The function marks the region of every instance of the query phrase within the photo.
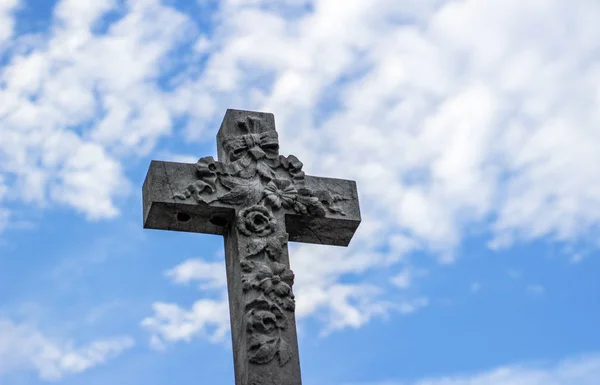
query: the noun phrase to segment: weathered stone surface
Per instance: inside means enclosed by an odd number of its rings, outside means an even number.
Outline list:
[[[235,110],[228,110],[217,136],[218,162],[211,157],[203,157],[195,164],[152,161],[143,187],[144,227],[148,228],[224,235],[228,287],[236,385],[301,385],[301,380],[294,311],[295,303],[292,288],[294,275],[290,268],[287,242],[292,241],[347,246],[360,222],[360,214],[356,185],[353,181],[307,176],[302,172],[302,164],[295,156],[279,156],[279,145],[273,114]]]

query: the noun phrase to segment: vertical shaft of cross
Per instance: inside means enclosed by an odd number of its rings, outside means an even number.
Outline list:
[[[258,205],[241,211],[238,215],[238,222],[230,224],[225,235],[225,252],[227,275],[236,385],[301,385],[301,379],[294,311],[294,299],[291,289],[293,281],[293,274],[289,268],[289,259],[287,247],[287,236],[282,215],[276,218]],[[256,238],[257,231],[266,236]]]

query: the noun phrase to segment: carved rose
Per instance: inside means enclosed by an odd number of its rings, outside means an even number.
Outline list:
[[[271,312],[266,310],[257,310],[253,309],[248,312],[247,317],[247,326],[249,330],[256,330],[262,333],[267,333],[272,331],[276,329],[277,325],[277,319],[275,315]]]
[[[240,232],[247,236],[257,235],[262,237],[271,234],[274,230],[276,223],[275,219],[266,207],[259,205],[255,205],[241,210],[238,216],[237,226]]]
[[[253,332],[268,333],[277,329],[284,329],[287,325],[287,320],[284,314],[278,307],[263,296],[262,296],[246,304],[246,326],[248,331]]]
[[[291,208],[297,196],[297,192],[291,181],[283,179],[274,179],[265,186],[265,193],[264,191],[265,200],[275,209],[279,209],[282,207]]]

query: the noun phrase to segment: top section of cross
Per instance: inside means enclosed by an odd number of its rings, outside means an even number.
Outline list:
[[[218,133],[217,138],[218,157],[219,161],[227,163],[238,161],[244,156],[248,155],[256,159],[266,158],[267,159],[274,159],[278,157],[279,151],[278,135],[276,131],[275,124],[274,115],[270,113],[228,109],[226,113]]]
[[[238,216],[253,210],[258,217],[270,218],[279,223],[283,223],[291,241],[347,246],[360,222],[360,213],[356,185],[353,181],[305,175],[302,162],[293,155],[284,156],[279,154],[279,145],[273,114],[228,109],[217,136],[218,161],[211,156],[202,157],[194,164],[152,161],[143,189],[144,201],[144,226],[148,228],[163,229],[225,235],[230,224],[242,220]]]

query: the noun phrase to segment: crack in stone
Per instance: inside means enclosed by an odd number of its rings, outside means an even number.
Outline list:
[[[316,231],[315,233],[315,229],[314,231],[311,226],[307,226],[307,227],[312,234],[316,237],[320,244],[324,244],[323,240],[320,237]]]

